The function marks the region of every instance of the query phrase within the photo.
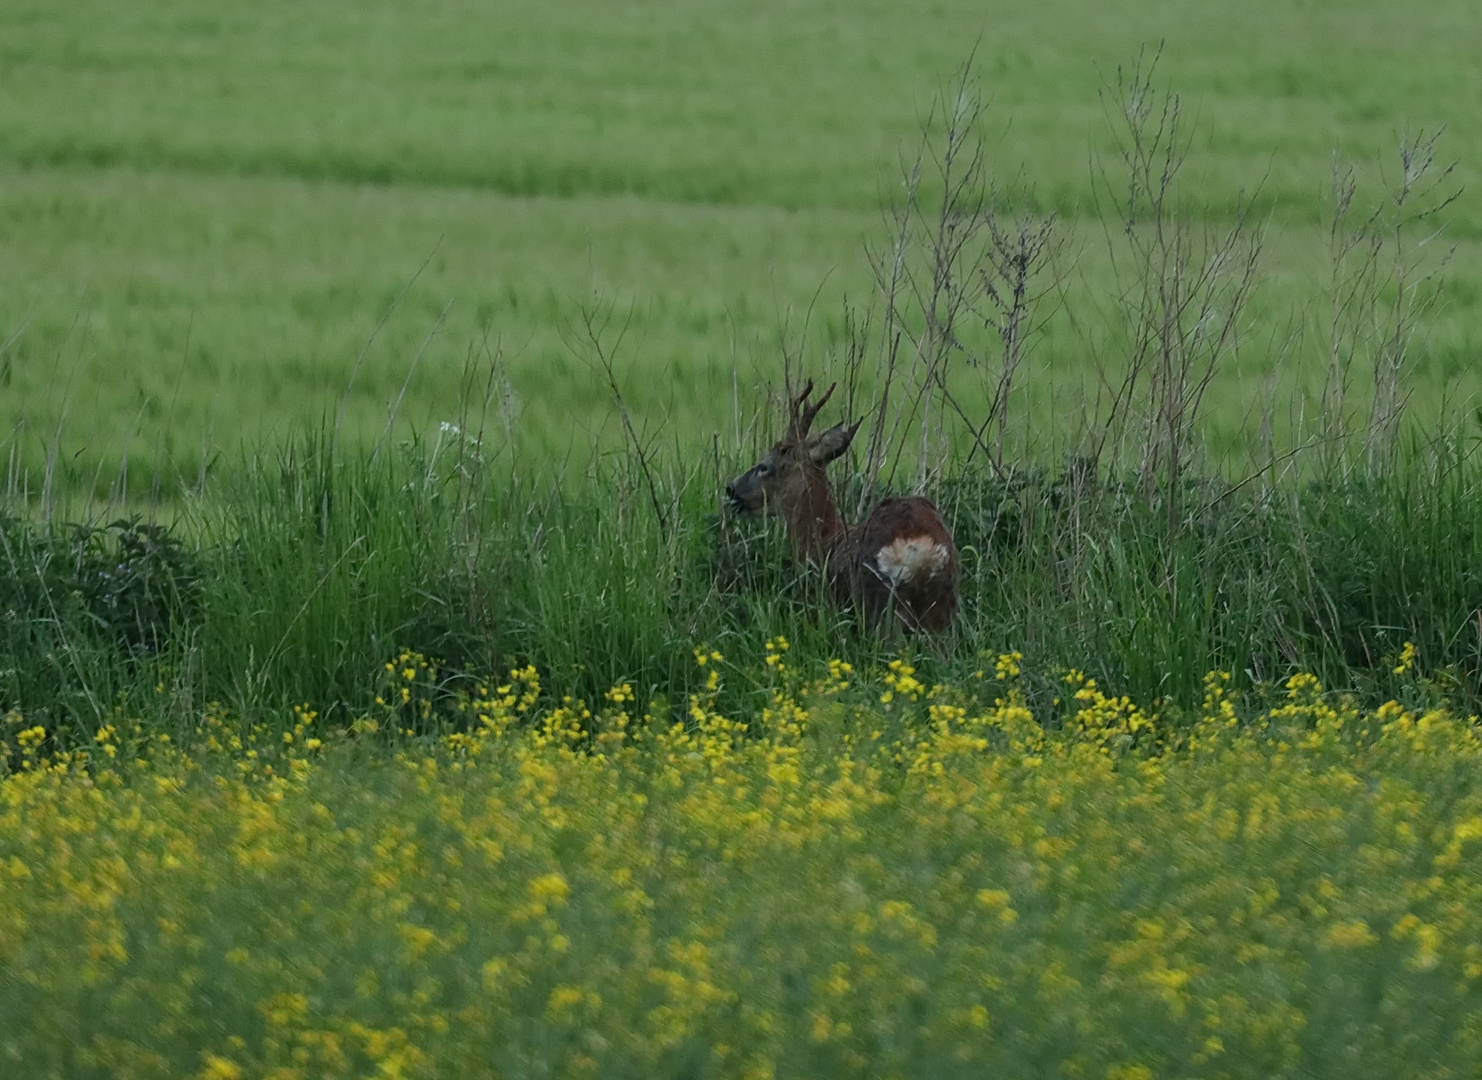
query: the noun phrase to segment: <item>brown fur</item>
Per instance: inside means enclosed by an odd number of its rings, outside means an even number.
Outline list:
[[[750,470],[726,486],[731,503],[743,512],[782,516],[795,557],[823,569],[836,603],[857,608],[869,626],[878,627],[889,610],[907,632],[943,632],[956,612],[960,561],[952,537],[935,506],[923,497],[884,498],[860,524],[849,526],[841,517],[824,468],[847,450],[859,424],[840,424],[817,436],[808,436],[814,418],[833,393],[833,386],[813,405],[807,404],[813,386],[810,381],[793,401],[788,433]]]

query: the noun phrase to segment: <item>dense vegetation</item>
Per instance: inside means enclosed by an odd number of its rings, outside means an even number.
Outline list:
[[[51,757],[45,729],[13,714],[5,723],[20,769],[0,783],[0,1045],[12,1076],[129,1077],[854,1077],[1409,1077],[1465,1074],[1482,1052],[1481,744],[1473,723],[1391,702],[1373,713],[1326,701],[1312,676],[1294,676],[1269,708],[1253,709],[1213,674],[1194,715],[1160,719],[1068,672],[1055,725],[1026,707],[1011,654],[957,688],[927,685],[900,660],[870,678],[837,661],[816,681],[793,669],[788,642],[772,640],[757,672],[768,693],[744,714],[716,707],[735,668],[720,652],[696,650],[689,663],[706,674],[679,721],[622,683],[595,700],[546,705],[533,668],[469,692],[447,711],[459,728],[438,739],[404,737],[392,758],[383,733],[424,728],[432,714],[426,660],[406,653],[387,663],[377,708],[346,733],[301,707],[282,733],[208,708],[190,731],[191,745],[123,723],[102,727],[89,747]],[[1423,701],[1430,691],[1412,678],[1403,696]]]
[[[1470,709],[1482,656],[1482,471],[1474,434],[1409,446],[1384,473],[1358,471],[1308,483],[1187,481],[1184,514],[1170,532],[1163,497],[1126,482],[1074,472],[966,476],[935,492],[964,553],[963,610],[955,631],[937,642],[871,637],[822,599],[816,576],[798,570],[774,526],[719,517],[712,466],[658,471],[655,503],[633,456],[611,458],[581,486],[527,483],[480,459],[467,441],[336,462],[323,442],[308,440],[242,465],[240,481],[222,497],[196,507],[172,530],[124,519],[102,528],[47,529],[13,516],[0,523],[0,708],[21,708],[56,732],[87,738],[119,708],[161,730],[192,724],[206,702],[223,702],[239,715],[287,720],[289,706],[307,703],[340,725],[370,706],[375,674],[395,651],[409,648],[439,660],[445,694],[455,694],[471,676],[534,664],[551,692],[589,698],[622,681],[677,704],[693,689],[692,646],[718,647],[745,671],[759,670],[763,641],[784,633],[805,671],[842,658],[866,670],[904,648],[939,680],[960,684],[991,653],[1023,651],[1031,671],[1049,676],[1076,667],[1144,703],[1196,704],[1206,671],[1227,670],[1258,693],[1303,670],[1379,704],[1391,691],[1388,674],[1404,640],[1418,644],[1426,671]],[[729,682],[728,694],[744,695],[746,679]]]
[[[1482,210],[1447,147],[1475,145],[1477,6],[1463,3],[1048,4],[990,14],[974,3],[605,3],[25,3],[0,10],[0,911],[0,1069],[7,1077],[874,1076],[1458,1076],[1482,1053],[1482,804],[1476,712],[1482,669],[1482,412],[1474,412]],[[717,496],[769,441],[786,390],[808,376],[839,385],[830,411],[863,423],[834,478],[849,515],[887,491],[924,490],[938,502],[963,554],[962,611],[948,635],[867,634],[767,523],[734,518]]]

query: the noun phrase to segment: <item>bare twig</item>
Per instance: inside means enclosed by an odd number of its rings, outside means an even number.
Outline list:
[[[407,282],[379,319],[357,357],[339,403],[331,438],[330,458],[333,459],[344,417],[355,382],[366,358],[378,334],[435,256],[441,244],[441,236],[423,263]]]
[[[917,150],[902,165],[904,197],[890,215],[891,241],[885,250],[870,252],[880,313],[849,314],[851,388],[869,356],[874,355],[873,389],[875,401],[868,430],[859,512],[875,497],[882,478],[889,487],[905,459],[915,456],[917,489],[924,487],[946,457],[948,424],[955,418],[967,430],[969,460],[979,452],[1002,476],[1013,386],[1033,334],[1043,325],[1037,310],[1053,289],[1040,287],[1039,277],[1054,264],[1061,243],[1054,218],[1025,213],[1007,220],[1000,205],[1006,201],[992,179],[988,142],[983,133],[987,111],[968,61],[923,118]],[[975,416],[953,384],[960,365],[980,372],[987,415]],[[914,439],[914,455],[905,454]]]
[[[1221,363],[1237,349],[1243,317],[1255,288],[1262,245],[1261,230],[1252,219],[1252,199],[1244,195],[1236,203],[1233,223],[1226,230],[1196,229],[1178,202],[1178,179],[1189,147],[1179,96],[1156,89],[1154,75],[1159,53],[1143,53],[1130,68],[1118,68],[1116,83],[1102,93],[1120,139],[1119,158],[1126,179],[1120,195],[1102,167],[1096,177],[1121,225],[1120,235],[1107,234],[1119,305],[1128,324],[1129,353],[1120,384],[1115,387],[1097,446],[1097,458],[1115,430],[1135,420],[1142,427],[1139,473],[1146,492],[1162,488],[1170,534],[1179,526],[1182,481],[1203,401]]]
[[[610,319],[611,312],[600,318],[593,304],[583,304],[582,319],[584,339],[593,359],[604,375],[613,404],[619,415],[626,440],[630,447],[644,479],[652,508],[663,535],[667,538],[670,534],[668,517],[662,505],[649,452],[634,427],[629,410],[618,380],[615,365],[615,356],[631,326],[634,310],[630,307],[615,340],[610,348],[603,344],[603,337]]]
[[[394,401],[388,409],[388,417],[384,428],[373,449],[371,460],[372,465],[376,461],[384,444],[391,434],[401,404],[423,356],[426,350],[440,329],[454,302],[450,299],[445,305],[434,324],[422,343],[409,366],[398,394]]]

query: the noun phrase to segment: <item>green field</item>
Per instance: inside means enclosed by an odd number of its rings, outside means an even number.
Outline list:
[[[614,1077],[737,1080],[1017,1076],[1128,1080],[1471,1076],[1482,1044],[1482,378],[1473,362],[1482,344],[1482,9],[1471,3],[1200,3],[444,2],[7,1],[0,9],[0,1072],[17,1080]],[[863,625],[771,522],[738,518],[717,495],[776,430],[784,374],[841,383],[821,422],[871,418],[830,474],[852,521],[883,491],[932,497],[961,554],[957,616],[938,636]],[[996,235],[972,194],[933,178],[967,58],[981,100],[985,161]],[[1116,156],[1131,132],[1156,135],[1169,89],[1181,94],[1187,162],[1161,215]],[[1057,252],[1010,321],[986,290],[1052,213]],[[876,289],[902,205],[915,214],[893,314]],[[1334,223],[1334,159],[1357,169],[1353,210]],[[1446,127],[1434,162],[1399,156]],[[904,183],[926,127],[925,181]]]
[[[1482,15],[1467,2],[1178,4],[788,3],[309,3],[16,3],[0,9],[0,343],[0,421],[10,450],[35,469],[52,449],[83,490],[108,490],[126,462],[132,491],[196,477],[201,459],[333,417],[372,330],[416,277],[365,355],[345,413],[351,432],[374,439],[420,350],[399,416],[422,428],[455,418],[465,358],[489,344],[503,350],[510,387],[503,413],[532,455],[565,455],[615,438],[607,394],[573,339],[592,297],[633,313],[619,367],[641,420],[696,445],[750,417],[759,381],[777,377],[782,338],[816,369],[842,347],[842,298],[867,299],[872,284],[863,245],[890,239],[880,211],[900,196],[899,156],[913,147],[923,115],[969,53],[987,99],[994,171],[1064,217],[1079,267],[1073,282],[1094,330],[1109,287],[1087,160],[1110,151],[1112,131],[1097,91],[1146,43],[1165,42],[1157,78],[1183,94],[1194,130],[1187,180],[1193,220],[1220,220],[1241,190],[1259,188],[1269,280],[1239,356],[1219,378],[1208,430],[1218,445],[1238,444],[1265,396],[1285,418],[1309,411],[1321,368],[1327,189],[1335,149],[1359,166],[1372,200],[1403,132],[1445,125],[1443,151],[1466,190],[1449,211],[1447,239],[1459,245],[1441,304],[1412,360],[1420,416],[1471,395],[1482,279],[1479,72],[1471,58]],[[1036,344],[1014,409],[1022,432],[1075,431],[1091,387],[1092,355],[1115,367],[1118,349],[1059,318]],[[1283,355],[1295,316],[1310,333]]]

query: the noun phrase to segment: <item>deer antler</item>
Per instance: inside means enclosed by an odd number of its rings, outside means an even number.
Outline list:
[[[827,402],[838,385],[833,383],[817,402],[808,405],[807,400],[811,394],[814,384],[810,378],[805,384],[800,393],[793,398],[791,404],[788,440],[796,445],[800,445],[805,439],[817,414]]]

